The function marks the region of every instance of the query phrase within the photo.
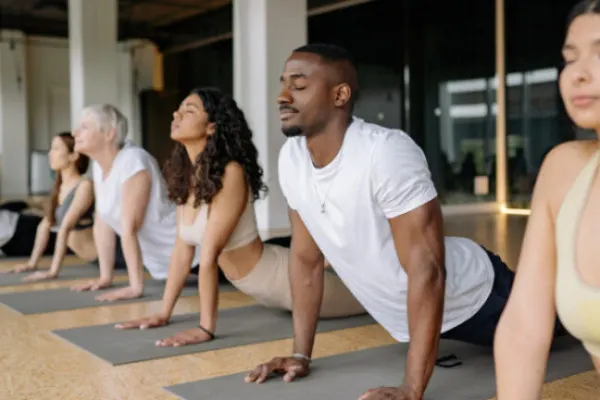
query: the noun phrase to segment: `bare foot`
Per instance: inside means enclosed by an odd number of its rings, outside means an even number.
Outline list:
[[[171,337],[156,342],[156,346],[161,347],[177,347],[185,345],[203,343],[212,340],[210,336],[200,328],[194,328],[178,333]]]
[[[143,293],[143,289],[137,289],[130,286],[111,291],[107,293],[97,296],[95,300],[101,301],[105,301],[109,302],[126,299],[131,299],[141,297]]]

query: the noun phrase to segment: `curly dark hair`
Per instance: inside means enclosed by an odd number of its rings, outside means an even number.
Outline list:
[[[186,203],[192,189],[195,197],[194,206],[198,207],[201,203],[210,203],[215,195],[222,189],[222,180],[226,165],[230,162],[238,162],[242,167],[254,200],[260,199],[260,192],[267,192],[268,188],[262,180],[263,170],[258,161],[258,151],[252,140],[252,132],[249,127],[243,112],[232,97],[223,93],[220,89],[203,87],[194,89],[189,93],[199,96],[210,122],[214,122],[216,126],[215,132],[207,138],[206,145],[193,164],[184,146],[180,143],[176,142],[170,157],[165,164],[164,172],[167,183],[169,199],[179,205]]]

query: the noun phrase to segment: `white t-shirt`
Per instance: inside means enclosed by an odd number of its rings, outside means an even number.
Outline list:
[[[313,166],[304,137],[289,138],[281,149],[279,160],[279,175],[280,185],[290,207],[298,212],[312,237],[345,284],[371,315],[399,342],[409,342],[407,295],[408,285],[407,276],[399,261],[388,220],[408,212],[437,197],[424,154],[408,135],[401,131],[384,128],[355,118],[348,130],[341,150],[333,161],[319,170]],[[442,332],[452,329],[473,316],[482,306],[491,292],[494,276],[491,261],[481,246],[466,238],[445,237],[447,280]],[[324,202],[327,212],[320,213]]]
[[[102,171],[98,163],[93,163],[93,177],[96,200],[96,211],[101,219],[119,235],[121,235],[122,189],[129,179],[138,173],[145,170],[150,173],[152,181],[150,197],[143,224],[137,235],[144,265],[154,279],[162,280],[167,278],[170,257],[173,250],[177,234],[176,213],[176,206],[168,199],[166,185],[157,162],[152,156],[143,149],[129,143],[118,154],[106,179],[102,179]]]

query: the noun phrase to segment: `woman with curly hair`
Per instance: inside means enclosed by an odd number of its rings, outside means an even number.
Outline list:
[[[227,279],[240,291],[253,297],[263,306],[291,310],[292,304],[288,270],[289,248],[261,241],[258,231],[253,203],[267,189],[262,180],[263,171],[258,162],[258,152],[252,140],[252,134],[244,115],[232,98],[213,88],[200,88],[192,91],[175,113],[171,127],[171,138],[177,142],[171,157],[165,166],[170,199],[178,205],[178,235],[174,250],[178,261],[170,269],[163,301],[163,311],[157,315],[139,320],[117,325],[119,329],[159,327],[168,323],[174,306],[190,270],[190,265],[195,246],[200,246],[199,282],[200,304],[200,324],[198,328],[178,333],[172,337],[157,342],[157,346],[177,346],[213,340],[217,321],[218,297],[218,272],[219,266]],[[337,317],[364,314],[364,310],[336,275],[328,271],[325,280],[325,288],[320,317]]]

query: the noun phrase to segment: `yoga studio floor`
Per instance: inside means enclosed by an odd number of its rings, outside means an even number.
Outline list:
[[[150,296],[136,301],[112,304],[96,304],[87,297],[71,295],[65,290],[76,280],[82,280],[90,266],[77,266],[81,261],[69,259],[69,268],[78,268],[84,271],[53,282],[32,284],[0,280],[0,399],[20,400],[69,399],[103,400],[234,399],[356,399],[362,390],[383,384],[394,384],[401,376],[404,346],[395,344],[384,330],[367,317],[323,322],[316,340],[314,372],[309,378],[288,385],[280,381],[259,386],[242,384],[243,373],[274,356],[288,354],[291,342],[289,316],[255,307],[252,299],[226,286],[220,295],[220,325],[224,337],[204,346],[166,350],[154,348],[154,340],[171,332],[191,325],[197,319],[198,301],[192,285],[176,305],[174,324],[161,330],[117,332],[111,327],[114,323],[148,315],[160,309],[160,290],[150,285]],[[452,343],[444,343],[441,350],[455,354],[463,361],[463,365],[450,369],[436,368],[428,399],[483,400],[494,398],[493,365],[491,354]],[[577,343],[561,343],[552,355],[543,399],[597,399],[600,394],[600,380],[595,376],[588,358]],[[513,267],[518,257],[526,216],[479,215],[447,218],[447,234],[471,237],[502,256]],[[12,261],[4,259],[0,262],[1,269],[9,267]]]

